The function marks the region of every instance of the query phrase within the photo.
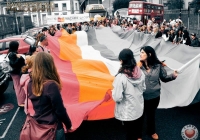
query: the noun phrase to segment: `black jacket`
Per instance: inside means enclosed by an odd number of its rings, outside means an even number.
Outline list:
[[[199,41],[198,38],[194,38],[196,39],[191,40],[191,42],[190,46],[196,47],[200,47]]]
[[[44,84],[43,91],[41,95],[42,96],[35,96],[32,91],[32,80],[30,80],[27,90],[29,94],[28,98],[30,99],[33,105],[34,111],[35,111],[35,115],[33,117],[38,123],[43,124],[53,124],[56,122],[58,122],[58,126],[57,128],[58,130],[62,128],[62,122],[64,123],[67,129],[70,129],[71,127],[71,121],[67,113],[66,109],[63,104],[63,102],[59,89],[57,85],[54,81],[48,81]]]
[[[155,37],[156,38],[162,37],[162,32],[158,31],[158,32]]]
[[[191,44],[190,36],[189,38],[189,32],[186,30],[183,31],[184,35],[183,33],[183,39],[186,40],[186,43],[184,44],[189,45]]]
[[[169,41],[172,42],[174,41],[175,36],[174,32],[173,34],[170,34],[169,37]]]
[[[21,68],[25,65],[25,61],[23,57],[22,56],[19,58],[17,57],[17,53],[11,52],[11,54],[10,52],[8,56],[10,65],[13,69],[14,70],[10,73],[15,74],[21,74]]]

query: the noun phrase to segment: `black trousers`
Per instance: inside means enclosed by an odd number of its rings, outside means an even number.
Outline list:
[[[156,110],[159,104],[160,99],[160,95],[159,97],[152,99],[148,100],[144,100],[144,112],[142,118],[141,116],[142,120],[143,123],[142,124],[144,123],[144,119],[146,118],[146,122],[148,122],[144,125],[147,126],[147,134],[151,136],[152,135],[155,133],[156,133],[155,122],[155,116]],[[142,130],[141,128],[140,135],[141,137],[142,135]]]
[[[139,134],[140,134],[140,130],[139,128],[141,127],[142,119],[141,117],[136,120],[130,121],[123,121],[124,127],[125,127],[126,135],[126,140],[138,140],[136,139],[141,138]]]

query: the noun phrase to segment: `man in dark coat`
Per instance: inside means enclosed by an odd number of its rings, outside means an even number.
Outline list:
[[[196,33],[191,33],[191,42],[190,46],[196,47],[200,47],[200,44],[198,38],[196,37]]]

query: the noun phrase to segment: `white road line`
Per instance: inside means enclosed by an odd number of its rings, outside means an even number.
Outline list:
[[[3,119],[0,120],[1,121],[3,121],[7,119],[5,118]]]
[[[10,122],[7,127],[5,131],[1,137],[0,135],[0,139],[1,139],[5,137],[7,133],[15,118],[20,108],[21,107],[18,107]]]
[[[2,122],[7,119],[5,118],[0,120],[0,125],[4,123]]]

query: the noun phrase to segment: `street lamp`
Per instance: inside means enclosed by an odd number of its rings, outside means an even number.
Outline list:
[[[198,29],[200,29],[199,22],[199,16],[200,10],[198,10]]]
[[[49,15],[51,15],[51,4],[50,0],[49,1],[49,8],[48,6],[49,11]]]
[[[74,4],[73,0],[70,0],[70,4],[71,14],[74,14]]]
[[[190,23],[189,24],[190,20],[190,4],[192,3],[188,2],[188,31],[189,29],[189,25]]]
[[[181,20],[181,0],[179,1],[180,3],[180,15],[179,16]]]

